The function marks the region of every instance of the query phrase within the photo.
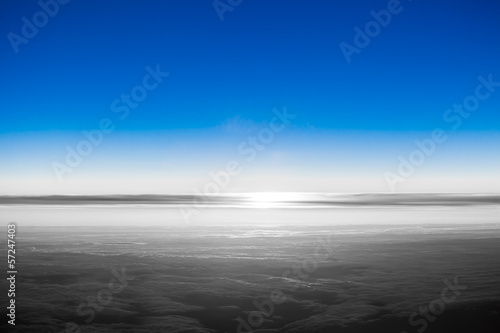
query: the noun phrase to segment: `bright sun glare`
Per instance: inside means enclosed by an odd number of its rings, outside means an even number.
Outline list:
[[[248,199],[248,203],[253,207],[260,208],[275,208],[280,206],[287,202],[292,202],[297,201],[301,198],[302,194],[297,193],[281,192],[258,192],[252,193],[247,194]]]

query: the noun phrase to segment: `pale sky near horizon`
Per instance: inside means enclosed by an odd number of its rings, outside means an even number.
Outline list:
[[[385,13],[391,1],[246,1],[224,13],[222,22],[211,1],[194,4],[183,1],[69,1],[24,43],[13,42],[11,33],[23,37],[25,20],[42,10],[37,1],[8,1],[0,4],[0,51],[4,61],[0,65],[2,96],[0,100],[0,195],[22,194],[191,193],[213,191],[213,173],[227,172],[229,162],[234,170],[226,185],[219,185],[219,192],[478,192],[487,193],[500,192],[500,34],[500,4],[484,0],[472,2],[418,0],[400,2],[390,21],[361,48],[355,27],[364,30],[367,23],[376,20],[372,12]],[[342,43],[360,47],[347,59],[341,48]]]

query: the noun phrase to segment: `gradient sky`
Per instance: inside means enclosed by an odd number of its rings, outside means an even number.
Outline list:
[[[72,1],[60,6],[58,12],[33,36],[13,48],[12,33],[22,37],[23,17],[31,22],[41,8],[37,1],[0,1],[1,56],[0,69],[0,194],[85,193],[168,193],[201,191],[211,179],[209,173],[224,170],[229,160],[239,161],[241,171],[222,192],[267,191],[383,192],[394,191],[469,192],[497,192],[500,187],[500,86],[459,124],[442,118],[446,111],[476,91],[479,75],[500,83],[500,5],[499,1],[403,0],[387,26],[347,62],[339,46],[343,42],[354,45],[355,26],[362,28],[374,19],[369,12],[387,9],[388,1],[287,1],[246,0],[224,13],[221,21],[212,1]],[[414,172],[391,189],[386,179],[387,172],[397,175],[401,157],[407,159],[417,148],[415,141],[430,138],[434,129],[442,128],[447,136]],[[80,164],[58,178],[53,163],[66,164],[67,146],[74,150],[85,138],[82,132],[98,128],[102,119],[109,119],[114,127]],[[276,110],[284,108],[296,118],[248,162],[249,155],[238,153],[238,147],[270,125]],[[112,103],[143,83],[148,67],[170,73],[123,119]]]

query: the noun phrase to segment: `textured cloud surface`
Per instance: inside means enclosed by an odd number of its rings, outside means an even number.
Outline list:
[[[500,292],[497,281],[500,269],[496,254],[500,251],[499,230],[494,226],[458,228],[452,233],[449,227],[443,228],[332,228],[319,231],[309,227],[255,228],[213,228],[202,230],[158,228],[153,230],[70,228],[38,228],[24,231],[20,242],[20,264],[23,268],[18,281],[18,323],[16,327],[19,332],[62,332],[67,327],[84,332],[245,332],[252,330],[259,332],[416,332],[420,325],[411,326],[408,319],[411,314],[441,296],[446,280],[456,279],[468,288],[433,321],[428,323],[427,333],[453,328],[454,332],[480,325],[498,323]]]

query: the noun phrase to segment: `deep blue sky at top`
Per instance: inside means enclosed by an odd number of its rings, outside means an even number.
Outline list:
[[[474,93],[480,75],[500,82],[500,0],[401,0],[402,9],[348,64],[339,46],[342,42],[354,44],[355,26],[361,28],[374,19],[369,12],[387,9],[388,0],[244,0],[220,20],[211,0],[196,1],[178,0],[73,0],[59,8],[59,12],[15,53],[8,37],[9,33],[21,34],[24,16],[30,21],[41,8],[37,1],[0,0],[0,193],[36,193],[35,188],[56,194],[55,186],[67,186],[67,193],[79,193],[80,185],[71,182],[94,180],[99,186],[84,185],[90,190],[105,188],[103,180],[109,181],[109,192],[117,193],[116,183],[126,192],[140,191],[129,180],[142,182],[144,191],[171,192],[192,192],[194,187],[202,187],[209,171],[223,169],[229,159],[246,160],[236,149],[247,136],[268,125],[274,107],[298,115],[289,129],[279,134],[231,185],[230,191],[388,191],[384,175],[387,171],[396,172],[401,159],[416,149],[415,140],[426,139],[436,127],[445,128],[449,137],[407,183],[423,186],[417,190],[456,191],[497,191],[500,180],[500,87],[455,131],[442,119],[445,111]],[[54,170],[54,163],[66,163],[69,149],[73,149],[85,139],[82,131],[97,128],[102,118],[111,118],[116,128],[60,184]],[[148,66],[155,67],[171,74],[121,122],[111,108],[112,102],[141,83]]]
[[[98,120],[109,114],[112,101],[142,81],[146,66],[158,65],[171,75],[120,126],[119,130],[163,130],[213,127],[236,115],[258,121],[268,119],[272,108],[285,106],[301,115],[296,124],[305,128],[306,124],[325,129],[401,131],[432,129],[440,124],[443,112],[455,102],[460,102],[475,89],[477,76],[491,74],[500,79],[500,1],[417,0],[401,2],[403,9],[360,54],[353,54],[351,64],[347,64],[339,48],[339,42],[353,43],[354,26],[362,27],[371,20],[370,11],[385,9],[388,1],[297,1],[245,0],[220,21],[210,1],[72,1],[61,7],[58,14],[15,54],[6,36],[11,31],[20,34],[23,15],[29,18],[40,9],[36,1],[4,1],[0,2],[1,64],[0,133],[34,131],[80,130],[94,127]],[[490,130],[500,128],[499,99],[493,99],[481,110],[482,116],[474,117],[463,126],[462,130]]]

